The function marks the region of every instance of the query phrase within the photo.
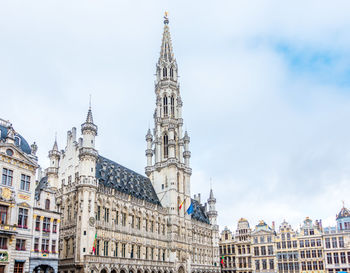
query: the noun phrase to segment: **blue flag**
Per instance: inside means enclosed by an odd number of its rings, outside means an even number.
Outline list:
[[[191,201],[191,204],[188,208],[186,212],[188,213],[188,215],[192,214],[194,209],[193,207],[193,203]]]

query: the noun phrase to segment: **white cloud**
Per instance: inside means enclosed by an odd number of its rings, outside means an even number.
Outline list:
[[[209,178],[213,177],[213,185],[218,204],[220,225],[235,228],[239,217],[248,218],[253,226],[262,218],[269,223],[275,219],[277,227],[284,218],[296,227],[307,216],[316,219],[322,218],[330,225],[344,198],[347,205],[350,158],[350,131],[347,125],[350,118],[350,104],[348,86],[340,83],[337,75],[346,75],[349,62],[349,3],[345,1],[328,2],[310,1],[295,1],[288,4],[277,1],[167,1],[98,1],[53,2],[35,1],[27,5],[18,1],[5,1],[0,4],[0,89],[1,98],[0,117],[11,120],[17,130],[31,142],[38,141],[41,165],[47,165],[46,156],[57,130],[60,149],[64,147],[66,131],[73,126],[80,126],[86,116],[89,94],[92,94],[94,119],[99,127],[98,146],[100,153],[142,173],[145,162],[144,152],[145,146],[144,136],[153,114],[155,103],[153,86],[155,67],[160,47],[163,10],[170,10],[170,25],[181,77],[181,92],[184,102],[184,119],[191,136],[192,164],[193,170],[192,193],[202,192],[203,199],[209,194]],[[302,52],[304,49],[335,53],[341,59],[330,68],[334,76],[334,81],[325,81],[311,71],[296,74],[287,57],[276,50],[274,42],[282,42]]]

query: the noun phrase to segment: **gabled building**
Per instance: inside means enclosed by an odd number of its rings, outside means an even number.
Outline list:
[[[275,234],[276,236],[275,230],[268,226],[265,221],[260,221],[258,225],[257,224],[251,234],[252,242],[252,264],[253,272],[268,272],[270,273],[277,272],[276,263]]]

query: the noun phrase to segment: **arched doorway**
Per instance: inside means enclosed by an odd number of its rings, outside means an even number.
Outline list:
[[[113,270],[112,268],[111,273],[117,273],[117,272],[114,268]]]
[[[36,266],[33,270],[33,273],[55,273],[55,272],[54,268],[49,265],[38,265],[40,266]]]
[[[185,271],[183,266],[180,266],[178,270],[178,273],[185,273]]]
[[[121,273],[126,273],[125,269],[121,269],[120,272]]]
[[[101,272],[102,273],[107,273],[107,270],[106,269],[102,269]]]

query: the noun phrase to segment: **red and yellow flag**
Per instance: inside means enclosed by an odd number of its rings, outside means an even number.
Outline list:
[[[179,211],[181,209],[184,203],[185,199],[184,199],[180,205],[179,207]]]

